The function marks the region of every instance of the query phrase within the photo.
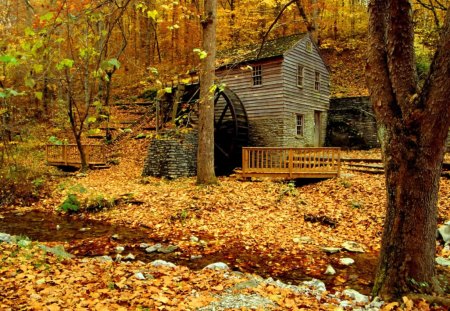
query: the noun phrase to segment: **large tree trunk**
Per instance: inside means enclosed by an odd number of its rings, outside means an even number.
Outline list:
[[[214,169],[214,89],[215,65],[216,43],[216,22],[217,0],[204,0],[204,14],[202,22],[203,33],[202,34],[202,48],[207,53],[207,57],[202,60],[202,66],[200,76],[200,93],[199,116],[199,132],[197,162],[197,183],[202,184],[213,184],[217,182]]]
[[[380,295],[386,298],[397,298],[408,292],[417,291],[430,293],[437,289],[434,279],[435,275],[435,239],[439,182],[446,139],[450,123],[450,106],[447,101],[450,96],[450,22],[450,12],[447,16],[440,45],[437,49],[429,74],[422,89],[418,87],[415,65],[413,25],[409,0],[372,0],[369,5],[370,19],[369,25],[368,60],[366,72],[371,99],[378,123],[378,129],[386,175],[387,207],[380,259],[373,291],[373,295]]]

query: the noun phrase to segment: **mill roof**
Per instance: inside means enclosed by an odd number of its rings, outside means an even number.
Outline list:
[[[236,48],[226,50],[218,51],[217,56],[217,63],[218,67],[226,66],[227,65],[248,62],[282,56],[288,51],[295,46],[295,44],[308,34],[302,33],[282,37],[275,39],[266,41],[258,58],[257,59],[258,53],[261,47],[261,44],[254,44]]]

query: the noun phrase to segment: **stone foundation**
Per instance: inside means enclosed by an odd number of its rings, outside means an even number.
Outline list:
[[[183,134],[178,133],[174,130],[167,130],[160,133],[161,138],[152,140],[148,149],[148,155],[144,165],[142,176],[165,177],[171,179],[182,177],[196,176],[197,155],[198,137],[197,131],[193,131]]]

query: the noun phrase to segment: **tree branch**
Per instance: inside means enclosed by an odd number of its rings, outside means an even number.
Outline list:
[[[446,134],[450,125],[450,106],[447,101],[450,97],[450,88],[447,86],[450,85],[450,10],[448,10],[444,22],[438,47],[436,51],[430,68],[430,72],[424,84],[420,102],[424,105],[424,112],[430,119],[423,126],[434,128],[429,133],[437,134],[443,132]]]
[[[262,42],[256,58],[258,59],[259,58],[265,43],[270,32],[281,17],[286,9],[291,5],[295,3],[299,9],[300,14],[303,18],[307,26],[308,32],[310,29],[310,24],[308,20],[304,10],[303,7],[299,1],[300,0],[291,0],[283,6],[283,7],[278,14],[275,19],[264,34]]]
[[[418,80],[416,71],[414,45],[414,30],[411,4],[409,0],[389,0],[388,23],[386,42],[387,44],[387,58],[390,78],[397,103],[400,107],[404,118],[407,118],[413,108],[411,102],[411,97],[418,92],[417,88]]]
[[[393,113],[398,110],[389,78],[389,71],[387,63],[386,41],[386,28],[387,0],[371,0],[369,4],[369,16],[368,47],[368,56],[366,68],[366,78],[370,94],[371,101],[377,118],[381,123],[386,124],[388,120],[393,118],[398,113]]]

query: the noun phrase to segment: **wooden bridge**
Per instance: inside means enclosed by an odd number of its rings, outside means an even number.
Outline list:
[[[292,179],[299,178],[329,178],[338,177],[340,173],[341,158],[340,155],[340,148],[289,148],[267,147],[243,147],[242,177],[268,177]]]
[[[59,166],[80,166],[81,164],[80,154],[78,150],[77,145],[73,144],[66,145],[46,145],[46,159],[48,165]],[[83,145],[84,151],[86,156],[86,160],[88,165],[106,165],[106,154],[104,145]]]

